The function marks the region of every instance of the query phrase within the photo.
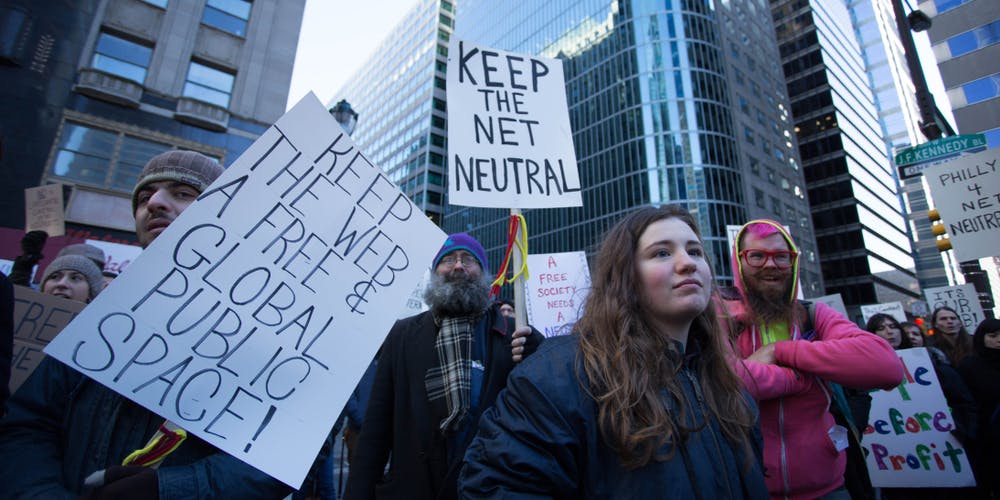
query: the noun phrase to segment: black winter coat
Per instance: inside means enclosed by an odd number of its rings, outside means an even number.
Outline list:
[[[425,374],[438,363],[435,342],[439,330],[429,311],[396,322],[383,344],[374,382],[345,492],[345,499],[396,498],[415,499],[457,499],[456,479],[467,442],[461,445],[449,461],[447,437],[438,430],[440,421],[448,415],[444,397],[434,403],[429,402],[425,387]],[[513,322],[499,314],[499,307],[493,306],[483,319],[492,325],[485,345],[485,369],[478,407],[484,410],[493,404],[514,365],[511,352],[511,338],[514,328]],[[537,345],[541,340],[541,334],[534,330],[528,344]],[[386,461],[390,468],[383,478]]]

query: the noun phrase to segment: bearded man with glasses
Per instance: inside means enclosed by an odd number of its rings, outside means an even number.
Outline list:
[[[852,389],[890,389],[902,382],[902,368],[891,346],[883,339],[867,332],[822,302],[807,306],[796,300],[798,279],[798,250],[793,240],[780,223],[762,219],[745,224],[737,235],[732,253],[732,262],[740,312],[734,313],[737,350],[743,361],[737,364],[737,371],[747,389],[759,402],[761,428],[764,440],[765,480],[772,498],[809,499],[851,499],[844,483],[848,438],[846,429],[836,423],[830,411],[832,398],[830,381]]]
[[[352,460],[344,498],[349,500],[383,498],[445,500],[457,498],[457,479],[466,449],[477,431],[480,415],[493,404],[515,364],[536,349],[543,338],[538,331],[528,326],[515,329],[513,320],[502,315],[489,296],[491,282],[485,250],[476,239],[465,233],[450,234],[431,264],[432,276],[424,295],[429,311],[397,321],[384,341],[355,453]]]

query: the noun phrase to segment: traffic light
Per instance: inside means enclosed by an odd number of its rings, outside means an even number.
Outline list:
[[[940,215],[938,209],[932,209],[928,211],[928,217],[932,224],[931,229],[933,235],[943,237],[935,241],[938,251],[943,252],[952,249],[952,246],[949,239],[946,235],[946,229],[944,224],[940,219]]]

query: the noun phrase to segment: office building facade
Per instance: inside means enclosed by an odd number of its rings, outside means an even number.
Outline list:
[[[852,317],[856,317],[859,305],[900,301],[907,308],[921,297],[906,220],[903,214],[897,183],[884,138],[887,133],[880,122],[861,46],[852,28],[852,18],[845,2],[794,0],[774,0],[771,4],[799,145],[827,293],[840,293]]]
[[[58,1],[7,1],[0,11],[6,31],[0,41],[0,69],[5,81],[0,97],[7,111],[0,120],[5,152],[0,160],[5,174],[2,221],[4,228],[20,230],[24,223],[23,188],[61,182],[67,195],[66,214],[68,233],[72,238],[134,241],[130,197],[138,173],[149,158],[169,149],[197,150],[228,165],[284,112],[305,0],[95,0],[74,2],[73,10]]]
[[[352,138],[375,165],[382,167],[392,179],[429,218],[439,225],[444,212],[446,156],[446,100],[445,87],[448,44],[455,24],[455,8],[453,0],[422,0],[411,9],[343,88],[335,92],[334,100],[347,99],[360,116]]]
[[[892,158],[899,150],[923,143],[928,140],[920,129],[921,118],[913,79],[907,66],[904,44],[901,40],[892,0],[849,0],[847,4],[864,63],[883,135],[887,157]],[[928,204],[922,179],[917,177],[909,179],[899,179],[897,185],[902,195],[903,213],[907,220],[917,275],[921,288],[947,286],[954,283],[954,274],[945,261],[946,256],[937,250],[927,213]]]
[[[930,16],[932,23],[927,32],[955,118],[957,132],[961,134],[973,134],[980,133],[986,135],[989,149],[1000,147],[1000,63],[1000,8],[993,0],[925,0],[918,3],[918,8]]]
[[[561,59],[565,71],[568,105],[582,187],[583,207],[525,210],[532,253],[595,250],[605,230],[628,211],[643,205],[677,203],[685,205],[697,217],[719,280],[731,283],[726,227],[757,217],[775,218],[787,224],[802,245],[802,284],[807,296],[822,295],[822,285],[803,180],[790,123],[767,3],[761,0],[710,2],[583,1],[517,2],[501,3],[473,0],[459,4],[455,35],[489,47]],[[447,205],[443,226],[448,231],[468,231],[480,237],[493,256],[499,256],[506,239],[507,211]]]

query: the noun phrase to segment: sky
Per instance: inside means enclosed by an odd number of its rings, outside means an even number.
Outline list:
[[[331,100],[341,98],[333,95],[363,64],[387,35],[420,0],[372,0],[364,1],[342,0],[306,0],[305,9],[286,110],[312,90],[324,104],[331,104]],[[954,125],[954,120],[927,37],[926,32],[913,34],[928,84],[938,106]]]
[[[370,0],[364,1],[342,0],[307,0],[292,76],[287,110],[312,90],[325,105],[334,97],[334,93],[359,69],[390,31],[419,0]]]

